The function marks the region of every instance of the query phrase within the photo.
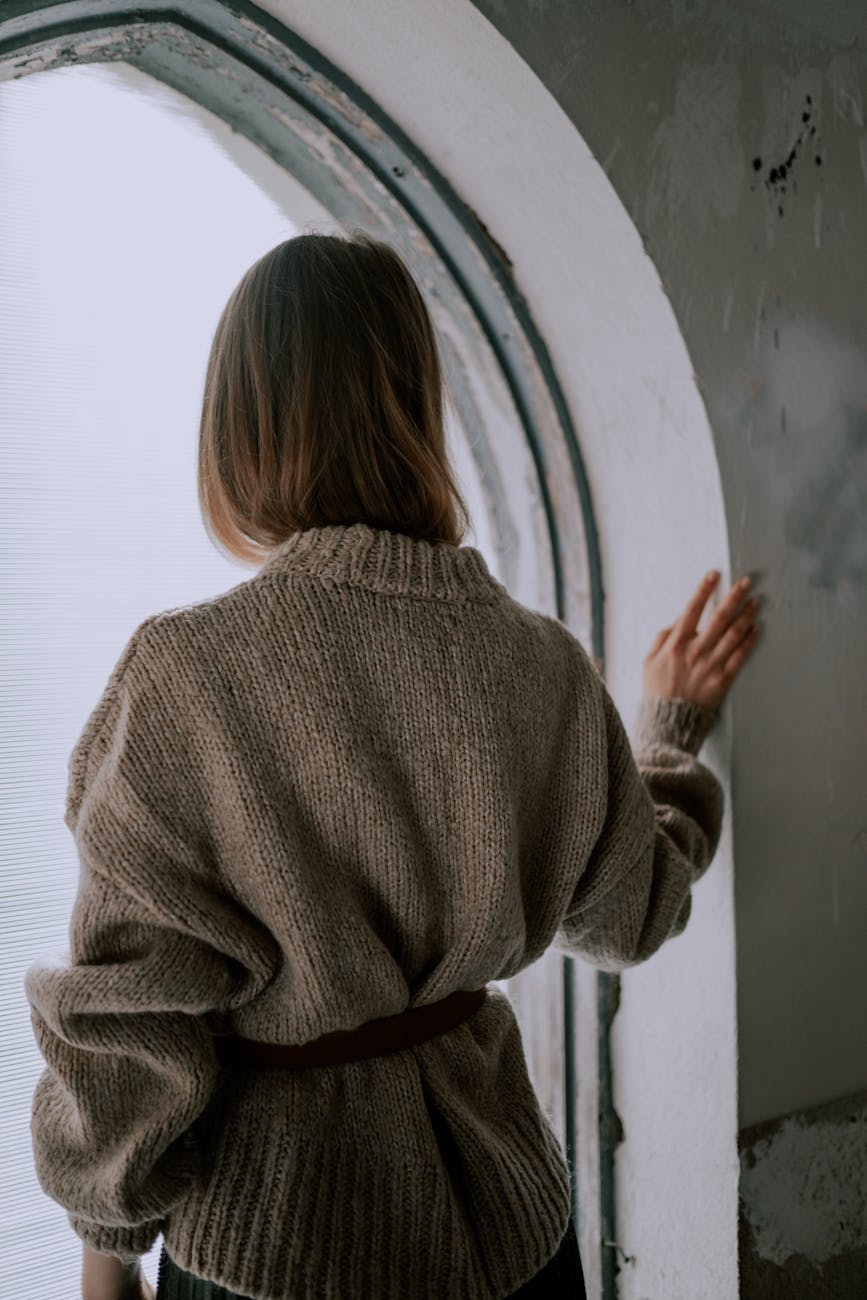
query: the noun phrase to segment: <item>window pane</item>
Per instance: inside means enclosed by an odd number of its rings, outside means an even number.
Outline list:
[[[0,645],[3,673],[0,796],[2,800],[2,1027],[5,1065],[0,1082],[0,1187],[6,1212],[0,1219],[0,1293],[21,1300],[79,1294],[80,1248],[63,1211],[40,1191],[32,1166],[29,1120],[32,1091],[43,1063],[33,1039],[23,984],[24,971],[35,955],[64,950],[79,868],[73,842],[63,820],[68,754],[134,626],[158,610],[210,597],[253,573],[222,558],[206,536],[198,511],[194,470],[206,354],[220,311],[240,275],[263,252],[310,222],[329,226],[330,218],[292,178],[211,114],[129,66],[79,65],[0,84],[0,542],[3,558],[3,615]],[[152,1281],[156,1272],[156,1248],[145,1264]]]

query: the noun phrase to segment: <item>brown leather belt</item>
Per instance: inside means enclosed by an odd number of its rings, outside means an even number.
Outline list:
[[[458,991],[434,1003],[410,1009],[395,1015],[369,1021],[352,1029],[331,1032],[302,1044],[278,1044],[249,1039],[233,1034],[215,1036],[216,1054],[221,1065],[236,1067],[275,1068],[297,1068],[338,1065],[390,1054],[418,1044],[454,1028],[470,1017],[484,1003],[487,987],[471,991]]]

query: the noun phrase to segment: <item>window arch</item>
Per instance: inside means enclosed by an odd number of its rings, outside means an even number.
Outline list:
[[[476,538],[515,597],[562,618],[602,664],[604,611],[600,544],[584,460],[590,432],[620,434],[636,411],[635,398],[607,400],[588,381],[588,361],[560,344],[537,297],[533,312],[544,322],[551,355],[541,339],[509,255],[425,156],[363,92],[323,57],[315,27],[327,30],[330,3],[304,9],[309,44],[253,4],[210,0],[167,7],[153,0],[133,5],[96,0],[42,4],[21,0],[5,6],[0,26],[0,79],[11,79],[77,62],[122,62],[193,98],[289,173],[337,220],[365,226],[399,246],[433,301],[461,436],[455,438],[456,459],[477,486]],[[565,1140],[570,1158],[584,1180],[580,1229],[591,1286],[594,1270],[613,1278],[613,1247],[598,1248],[600,1239],[614,1240],[613,1150],[617,1140],[607,1063],[617,984],[566,960],[545,958],[516,981],[515,1000],[535,1081]],[[638,280],[640,306],[617,338],[654,339],[647,355],[664,362],[660,381],[645,376],[628,345],[616,360],[602,355],[611,337],[583,338],[591,364],[601,360],[607,378],[621,365],[633,389],[641,385],[662,426],[625,458],[651,468],[698,413],[698,438],[710,439],[699,403],[670,393],[677,384],[695,394],[688,361],[665,299],[636,237],[599,169],[572,128],[569,161],[583,185],[581,223],[602,230],[608,221],[623,273],[602,313],[603,323],[631,301]],[[652,512],[638,499],[621,526],[633,550],[640,525]],[[552,1033],[565,1074],[556,1087],[545,1089]],[[569,1037],[578,1016],[582,1087],[577,1089]],[[456,28],[484,22],[469,3],[455,7]],[[540,137],[557,115],[538,98]],[[607,473],[597,457],[594,470],[595,499]],[[581,449],[570,412],[582,412]],[[590,287],[586,295],[596,308],[603,304]],[[688,465],[682,481],[688,495],[691,479]],[[697,536],[707,531],[703,518],[693,529]],[[591,398],[576,397],[583,382]],[[622,284],[633,275],[627,299]],[[527,103],[535,90],[521,87]]]

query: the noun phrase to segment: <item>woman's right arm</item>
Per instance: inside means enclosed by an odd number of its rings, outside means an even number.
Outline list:
[[[692,885],[710,864],[719,842],[724,802],[722,787],[714,774],[696,758],[702,743],[717,719],[719,705],[755,643],[754,606],[740,607],[745,591],[736,584],[700,634],[696,627],[714,583],[705,579],[677,622],[661,631],[644,662],[644,691],[635,728],[635,753],[608,689],[582,649],[587,671],[597,675],[593,699],[606,746],[607,807],[601,829],[581,872],[553,946],[582,957],[602,969],[615,971],[646,961],[667,939],[683,931],[690,913]]]

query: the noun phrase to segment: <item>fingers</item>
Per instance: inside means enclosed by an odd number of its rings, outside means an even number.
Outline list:
[[[705,661],[709,667],[718,667],[724,665],[733,651],[738,647],[745,636],[749,634],[758,612],[759,602],[753,598],[745,606],[716,643],[706,652]],[[698,638],[695,644],[697,652],[701,653],[702,638]]]
[[[672,630],[672,626],[668,626],[660,630],[651,648],[645,659],[650,659],[657,653]]]
[[[722,673],[723,681],[727,688],[742,667],[757,642],[760,630],[758,626],[753,626],[742,639],[740,643],[726,661]]]
[[[749,587],[749,580],[741,579],[733,585],[712,616],[703,632],[698,635],[693,645],[694,653],[705,655],[716,651],[717,644],[733,623],[738,614],[742,612],[742,603]],[[746,580],[747,586],[743,585]]]
[[[695,633],[705,606],[720,576],[718,571],[714,571],[705,577],[687,606],[682,616],[674,625],[676,638],[680,642],[690,639]]]

